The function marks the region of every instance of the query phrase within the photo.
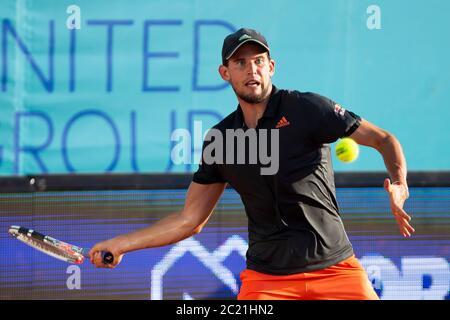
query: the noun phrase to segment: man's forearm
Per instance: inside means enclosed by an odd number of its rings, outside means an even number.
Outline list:
[[[175,213],[160,220],[148,227],[123,235],[121,235],[113,239],[117,244],[118,251],[121,253],[125,253],[146,248],[158,247],[172,244],[185,239],[197,233],[198,233],[198,227],[194,225],[191,221],[179,213]]]
[[[378,150],[382,155],[387,169],[391,178],[392,183],[399,182],[407,186],[407,166],[403,151],[400,143],[393,135],[389,134],[382,141],[379,146]]]

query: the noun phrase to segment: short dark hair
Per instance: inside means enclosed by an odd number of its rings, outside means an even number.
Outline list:
[[[225,60],[223,64],[225,67],[228,67],[229,59],[227,60]],[[268,60],[270,61],[271,59],[270,53],[269,51],[265,51],[265,53],[267,53]]]

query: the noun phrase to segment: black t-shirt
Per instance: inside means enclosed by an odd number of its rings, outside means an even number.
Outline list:
[[[242,112],[240,106],[214,127],[216,132],[222,133],[224,147],[220,152],[218,147],[211,154],[215,157],[211,164],[211,156],[206,160],[206,151],[211,152],[210,144],[216,141],[217,137],[206,139],[203,148],[202,161],[193,177],[193,181],[201,184],[222,183],[226,182],[235,189],[242,199],[248,219],[249,243],[247,254],[247,268],[270,274],[289,274],[322,269],[337,263],[351,256],[353,251],[338,212],[329,143],[354,132],[360,124],[360,117],[346,110],[333,101],[318,94],[284,90],[273,89],[266,109],[255,130],[246,128]],[[246,139],[245,150],[248,154],[256,144],[259,153],[262,140],[270,142],[266,149],[278,154],[278,170],[271,174],[262,174],[261,169],[271,167],[266,158],[258,156],[256,164],[247,153],[245,164],[240,164],[237,159],[239,147],[227,148],[232,138],[226,134],[238,130],[245,133],[252,131],[256,134],[256,140]],[[278,139],[270,140],[272,130],[278,130]],[[278,141],[278,150],[271,145]],[[234,156],[226,158],[234,149]],[[222,154],[223,161],[218,160]],[[274,157],[271,162],[275,163]]]

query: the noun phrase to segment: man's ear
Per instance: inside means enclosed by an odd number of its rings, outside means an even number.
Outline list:
[[[274,75],[275,71],[275,61],[271,59],[269,62],[269,72],[271,78]]]
[[[230,80],[229,71],[228,73],[228,68],[225,66],[224,65],[220,65],[218,70],[220,75],[221,76],[223,80],[228,81]]]

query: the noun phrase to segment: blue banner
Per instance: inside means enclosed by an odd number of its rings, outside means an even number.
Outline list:
[[[121,263],[114,269],[97,269],[87,260],[81,265],[71,265],[42,253],[15,239],[5,232],[0,232],[0,296],[0,300],[27,299],[176,299],[235,299],[241,285],[240,273],[245,267],[245,255],[248,248],[247,220],[239,194],[228,188],[224,193],[214,213],[201,233],[173,245],[131,252],[125,255]],[[383,188],[337,188],[337,195],[345,228],[357,257],[365,269],[374,289],[381,299],[392,300],[437,300],[450,299],[450,205],[450,188],[411,188],[411,199],[405,204],[405,210],[413,215],[412,223],[417,232],[413,237],[405,239],[400,233],[395,219],[390,212],[390,205]],[[186,189],[172,190],[138,190],[45,192],[0,194],[0,202],[3,206],[0,215],[0,230],[7,230],[12,225],[27,227],[65,242],[86,248],[111,237],[143,228],[172,212],[183,208]]]

